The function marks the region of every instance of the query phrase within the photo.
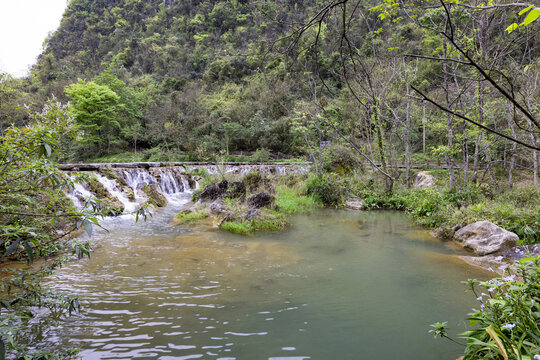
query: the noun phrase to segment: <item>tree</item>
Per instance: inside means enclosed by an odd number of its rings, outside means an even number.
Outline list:
[[[73,114],[76,120],[78,129],[81,133],[78,149],[79,156],[98,155],[103,154],[105,150],[109,151],[111,143],[116,136],[120,133],[121,126],[117,116],[120,97],[106,85],[100,85],[93,81],[86,82],[86,81],[79,79],[78,83],[68,86],[65,90],[66,95],[72,99],[71,108]]]

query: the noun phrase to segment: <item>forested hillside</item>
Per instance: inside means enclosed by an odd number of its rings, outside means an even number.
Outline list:
[[[133,160],[214,159],[219,155],[257,152],[263,159],[272,154],[321,158],[319,142],[329,140],[340,158],[352,153],[336,145],[341,143],[349,149],[356,148],[357,160],[375,163],[391,184],[397,175],[389,168],[396,163],[439,161],[448,165],[452,184],[454,163],[464,165],[465,179],[477,180],[480,166],[493,178],[495,169],[533,168],[536,177],[539,123],[537,119],[539,51],[537,9],[524,9],[524,5],[474,3],[366,1],[222,1],[126,0],[106,1],[72,0],[57,31],[46,41],[45,49],[29,78],[3,80],[1,126],[24,122],[24,114],[12,104],[41,103],[53,95],[63,102],[70,101],[81,132],[76,142],[66,144],[70,160],[106,159],[137,153]]]

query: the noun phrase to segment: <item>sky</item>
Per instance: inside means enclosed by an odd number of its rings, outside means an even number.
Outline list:
[[[39,54],[41,53],[43,42],[49,33],[57,29],[64,11],[69,0],[0,0],[0,72],[6,72],[19,77],[27,75],[29,69],[36,61]]]

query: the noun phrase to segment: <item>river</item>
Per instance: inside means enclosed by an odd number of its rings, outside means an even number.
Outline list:
[[[178,203],[157,211],[146,223],[136,223],[127,216],[104,221],[109,232],[97,231],[95,251],[90,258],[68,264],[47,280],[47,286],[63,292],[80,294],[84,299],[82,311],[51,327],[41,325],[43,333],[34,339],[41,349],[79,347],[82,359],[237,359],[246,360],[355,359],[446,360],[455,359],[460,353],[460,347],[446,340],[435,340],[428,332],[430,323],[447,320],[455,333],[465,330],[463,319],[475,304],[474,296],[461,281],[472,277],[487,278],[486,272],[469,266],[457,258],[458,250],[429,236],[427,232],[412,224],[406,215],[394,212],[355,212],[343,210],[320,210],[308,215],[294,216],[291,227],[284,231],[247,237],[227,233],[205,225],[191,226],[171,224],[171,218],[188,200],[187,195]]]

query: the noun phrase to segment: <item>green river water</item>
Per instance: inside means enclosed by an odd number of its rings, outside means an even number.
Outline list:
[[[87,299],[82,310],[34,339],[43,348],[54,346],[80,348],[82,359],[239,359],[244,360],[357,359],[446,360],[455,359],[460,353],[460,347],[445,340],[435,340],[428,332],[430,323],[446,320],[456,333],[465,330],[463,319],[475,304],[474,297],[460,281],[472,277],[487,278],[486,272],[469,266],[457,258],[458,250],[431,237],[402,214],[393,212],[364,213],[341,210],[323,210],[293,218],[293,226],[283,232],[246,237],[230,234],[205,226],[176,226],[170,223],[179,206],[158,211],[145,223],[135,224],[132,219],[121,218],[107,221],[109,231],[96,234],[97,246],[91,258],[71,263],[57,272],[46,284],[58,290],[79,294]]]

